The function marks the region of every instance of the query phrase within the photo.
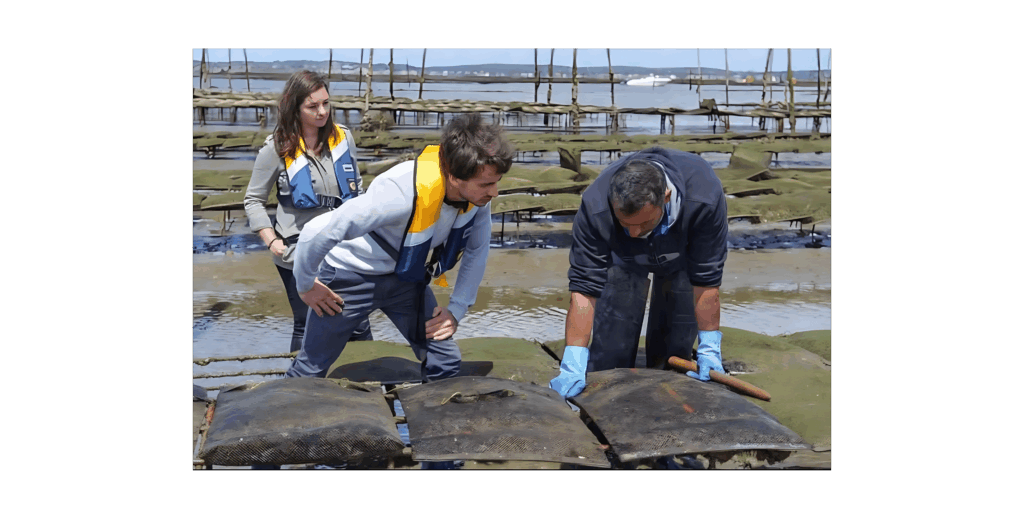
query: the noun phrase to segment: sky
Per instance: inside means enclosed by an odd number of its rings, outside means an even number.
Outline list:
[[[534,48],[494,48],[478,49],[427,48],[426,63],[428,67],[496,63],[534,65]],[[698,67],[698,49],[633,49],[611,48],[612,66],[675,67]],[[726,69],[726,53],[730,71],[764,71],[768,52],[768,48],[746,49],[740,48],[732,49],[711,48],[699,50],[699,66]],[[326,61],[331,54],[328,49],[254,49],[245,49],[248,60],[256,62],[295,60]],[[605,48],[577,49],[577,66],[582,67],[608,67],[608,56]],[[798,48],[792,50],[793,70],[816,70],[818,66],[816,48]],[[423,58],[423,49],[395,48],[394,63],[419,67]],[[360,62],[360,49],[333,49],[333,60]],[[554,65],[572,66],[572,48],[555,48]],[[781,71],[787,69],[787,49],[774,49],[772,70]],[[228,48],[208,48],[208,59],[215,62],[227,62],[229,54]],[[374,63],[388,63],[390,48],[374,48]],[[551,62],[551,48],[542,48],[537,51],[538,62],[543,66]],[[828,69],[830,49],[824,48],[820,50],[821,68]],[[243,61],[243,48],[229,50],[232,61]],[[201,59],[201,48],[193,48],[193,60]],[[369,60],[369,49],[363,49],[363,63]]]

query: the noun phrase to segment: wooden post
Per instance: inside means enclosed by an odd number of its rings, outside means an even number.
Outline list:
[[[427,49],[424,47],[421,68],[420,80],[419,93],[419,99],[422,99],[423,86],[425,81],[425,62]]]
[[[538,54],[538,50],[539,49],[535,48],[535,91],[534,102],[536,103],[538,100],[538,95],[540,82],[539,71]]]
[[[203,89],[204,72],[206,68],[206,49],[204,48],[201,53],[200,76],[200,84],[199,89]]]
[[[573,129],[574,133],[579,133],[579,108],[577,103],[578,93],[577,59],[576,61],[577,53],[577,49],[573,48],[573,57],[572,74],[573,78],[572,89],[572,104],[571,108]]]
[[[794,109],[795,97],[793,81],[793,76],[791,60],[791,48],[787,50],[787,81],[789,84],[789,91],[790,95],[789,104],[789,110],[790,132],[795,134],[795,116]]]
[[[552,90],[553,66],[553,58],[555,50],[553,47],[551,50],[550,62],[549,67],[549,87],[547,97],[547,104],[551,104]]]
[[[614,76],[613,72],[611,59],[610,54],[610,48],[606,48],[607,55],[609,64],[609,78],[611,86],[611,105],[613,106],[615,105],[614,96]]]
[[[764,103],[766,89],[771,79],[769,73],[772,57],[773,49],[769,49],[766,64],[766,68],[763,77],[762,88],[763,86],[761,102]]]
[[[700,91],[702,82],[703,82],[702,73],[700,62],[699,47],[697,50],[698,72],[698,83],[697,87],[698,103],[698,108],[701,100],[701,95]]]
[[[367,79],[367,90],[365,100],[365,106],[363,116],[365,117],[369,109],[370,104],[370,100],[372,96],[372,86],[373,64],[373,50],[371,47],[369,55],[369,59]]]
[[[249,80],[248,68],[247,55],[246,49],[243,49],[243,55],[245,59],[245,69],[247,85],[247,91],[251,93],[251,88]]]
[[[328,84],[330,84],[333,61],[333,49],[329,49],[329,61],[328,80]]]
[[[550,105],[551,103],[552,91],[553,69],[553,58],[555,49],[552,47],[551,51],[549,69],[549,86],[547,96],[547,104]],[[547,126],[549,121],[549,114],[545,112],[544,119],[544,125]]]
[[[358,88],[357,93],[361,93],[362,76],[363,76],[362,72],[363,54],[363,49],[361,48],[360,60],[358,78]]]
[[[821,78],[820,55],[820,48],[816,49],[817,59],[817,70],[818,68],[817,80],[816,108],[820,108],[820,103],[819,99],[821,94]]]
[[[232,90],[231,77],[231,50],[229,47],[228,52],[228,59],[229,57],[228,64],[228,69],[227,74],[229,85],[229,92],[233,91]]]
[[[826,90],[823,98],[823,102],[828,102],[828,98],[830,91],[830,83],[831,61],[831,49],[829,49],[829,57],[828,66],[829,74],[826,78]]]
[[[729,81],[729,73],[728,58],[727,49],[724,49],[725,55],[726,78],[725,79],[725,87],[726,105],[728,110],[729,100],[729,95],[728,91]],[[730,124],[729,117],[727,114],[725,117],[725,128],[727,132],[730,128]]]
[[[390,49],[389,64],[389,88],[391,100],[394,101],[393,86],[393,48]]]

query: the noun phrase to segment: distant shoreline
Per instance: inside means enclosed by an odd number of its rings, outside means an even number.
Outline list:
[[[286,79],[294,72],[305,69],[324,73],[331,72],[332,77],[344,75],[356,78],[367,73],[372,66],[374,78],[381,77],[387,78],[390,72],[388,62],[359,63],[353,61],[323,60],[247,61],[232,59],[230,63],[223,61],[209,61],[205,63],[206,71],[214,77],[226,77],[230,64],[231,74],[244,77],[247,68],[251,78],[255,78],[254,74],[262,74],[261,79]],[[571,81],[573,67],[540,62],[529,64],[492,63],[455,65],[429,65],[431,59],[427,54],[427,66],[422,67],[407,63],[392,63],[393,75],[405,79],[406,75],[418,77],[425,71],[428,76],[445,77],[474,76],[498,77],[536,82],[535,76],[540,76],[542,83],[554,75],[554,80],[567,79]],[[731,82],[749,77],[760,80],[766,73],[777,78],[773,83],[784,84],[789,71],[785,69],[765,71],[763,66],[753,70],[724,69],[715,67],[683,66],[639,66],[615,63],[614,58],[609,66],[582,66],[575,68],[579,77],[608,81],[609,72],[614,73],[616,83],[628,79],[655,75],[667,77],[674,75],[681,82],[686,82],[687,77],[703,77],[706,82],[712,80],[724,80],[728,76]],[[819,68],[807,69],[793,69],[792,74],[797,81],[816,83],[819,76]],[[820,68],[822,83],[827,79],[831,80],[831,68]],[[198,77],[201,65],[201,60],[193,60],[193,77]]]

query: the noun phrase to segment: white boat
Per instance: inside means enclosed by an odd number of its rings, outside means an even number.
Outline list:
[[[672,79],[663,77],[653,75],[643,78],[627,80],[626,85],[629,86],[662,86],[669,83]]]

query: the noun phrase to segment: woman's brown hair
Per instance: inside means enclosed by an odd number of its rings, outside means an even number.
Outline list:
[[[324,75],[307,70],[302,70],[293,74],[287,81],[279,101],[278,109],[279,117],[274,133],[274,138],[279,157],[289,157],[294,156],[302,136],[302,129],[300,115],[301,106],[310,95],[321,88],[325,88],[329,92],[327,79]],[[334,114],[333,108],[328,111],[328,119],[325,125],[319,129],[316,144],[306,143],[307,149],[314,149],[318,147],[322,151],[328,149],[328,140],[335,131]]]

